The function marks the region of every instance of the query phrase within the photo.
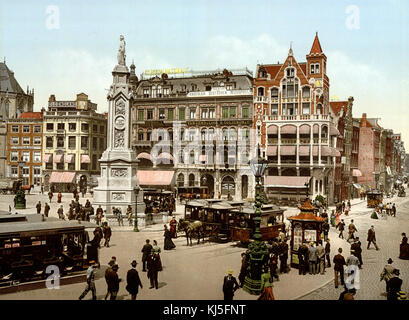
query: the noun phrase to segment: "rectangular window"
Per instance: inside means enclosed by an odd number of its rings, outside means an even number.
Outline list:
[[[11,175],[13,176],[17,176],[18,174],[18,167],[16,166],[11,166]]]
[[[88,137],[86,136],[82,136],[81,139],[81,149],[87,149],[89,148],[88,143]]]
[[[69,141],[68,141],[69,143],[69,149],[76,149],[76,137],[74,136],[70,136],[68,137]]]
[[[33,162],[41,162],[41,152],[37,152],[37,151],[33,153]]]
[[[34,137],[33,140],[33,144],[36,145],[40,145],[41,143],[41,137]]]
[[[95,123],[93,126],[93,133],[97,133],[98,131],[98,127]]]
[[[19,143],[19,137],[11,137],[11,142],[9,142],[13,145],[18,145]]]
[[[68,170],[75,170],[75,154],[71,154],[72,156],[72,160],[69,164],[68,162]]]
[[[64,170],[64,163],[57,163],[56,165],[56,169],[59,170]]]
[[[143,141],[144,139],[144,135],[143,131],[139,131],[138,134],[138,141]]]
[[[23,137],[22,140],[23,140],[22,143],[24,145],[30,145],[30,138],[28,137]]]
[[[88,132],[89,130],[89,124],[87,123],[82,123],[81,126],[81,131],[84,132]]]
[[[272,88],[271,91],[271,97],[274,99],[278,99],[279,93],[278,88]]]
[[[65,124],[63,123],[58,123],[57,128],[59,130],[64,130],[65,128]]]
[[[64,148],[64,139],[65,141],[64,137],[57,136],[57,148]]]
[[[143,96],[144,98],[148,98],[149,96],[149,89],[143,89]]]
[[[222,112],[222,117],[224,118],[228,118],[229,116],[229,108],[227,107],[223,107]]]
[[[316,74],[320,73],[320,66],[321,65],[317,64],[315,66],[315,72]]]
[[[234,88],[233,87],[232,85],[226,85],[226,90],[230,91]]]
[[[93,150],[97,150],[98,148],[98,142],[96,137],[93,137],[93,143],[92,141]]]
[[[180,108],[179,111],[179,120],[185,120],[185,108]]]
[[[308,103],[302,103],[302,114],[307,115],[305,114],[310,114],[310,104]]]
[[[35,166],[33,168],[33,173],[36,177],[37,176],[41,175],[41,167]]]
[[[100,134],[104,134],[105,132],[105,126],[101,125],[100,128]]]
[[[18,156],[18,152],[11,152],[10,155],[10,161],[15,162],[19,161]]]
[[[28,126],[23,126],[23,133],[29,133],[30,131],[30,127]]]
[[[169,96],[169,88],[163,88],[163,95],[165,96]]]
[[[313,74],[315,73],[315,68],[314,64],[311,64],[310,67],[310,73]]]
[[[287,91],[287,96],[290,97],[295,97],[294,90],[294,85],[290,84],[289,86],[288,84]]]
[[[41,133],[41,126],[39,125],[35,125],[34,128],[34,133]]]
[[[195,119],[196,117],[196,107],[191,108],[189,109],[190,111],[190,119]]]
[[[209,111],[209,118],[215,118],[215,108],[210,108]]]
[[[69,131],[76,131],[76,123],[69,123]]]
[[[54,137],[46,137],[46,148],[53,148],[54,143],[53,138]]]
[[[24,176],[28,176],[29,174],[29,167],[23,167],[22,170],[22,175]]]
[[[105,150],[104,142],[104,138],[102,137],[100,137],[99,142],[100,142],[99,146],[100,150]]]
[[[18,133],[19,131],[19,127],[17,126],[12,126],[11,128],[11,132],[14,133]]]
[[[242,110],[242,118],[248,118],[249,116],[249,108],[247,107],[243,107]]]
[[[271,115],[278,115],[278,104],[272,104],[271,107]]]
[[[140,109],[139,111],[138,109],[138,120],[143,121],[144,119],[144,109]]]
[[[230,118],[236,118],[236,107],[230,107]]]
[[[89,166],[89,164],[87,163],[81,163],[81,170],[88,170]]]
[[[174,116],[174,109],[168,109],[168,120],[173,120]]]
[[[30,152],[28,151],[23,151],[22,154],[22,161],[29,162],[30,162]]]
[[[153,109],[148,109],[147,112],[147,120],[152,120],[153,118]]]
[[[286,85],[283,85],[282,90],[282,97],[285,98],[287,97],[287,89]]]
[[[201,117],[202,119],[206,119],[208,116],[208,109],[202,109]]]
[[[159,111],[159,118],[160,120],[164,120],[165,118],[165,110],[164,108],[160,108]]]
[[[92,157],[92,168],[93,170],[97,170],[97,155],[94,154]]]
[[[54,124],[52,123],[47,123],[46,126],[46,130],[49,131],[53,131],[54,129]]]

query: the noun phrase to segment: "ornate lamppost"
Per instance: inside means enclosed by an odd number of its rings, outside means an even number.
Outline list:
[[[243,290],[251,294],[260,294],[261,290],[261,275],[263,266],[268,262],[269,256],[268,248],[262,239],[260,231],[262,198],[262,191],[263,187],[260,181],[263,176],[268,163],[267,160],[260,156],[260,148],[258,144],[257,149],[257,158],[250,160],[250,167],[255,177],[256,182],[255,193],[255,217],[253,218],[255,229],[253,237],[254,241],[249,244],[246,254],[246,258],[248,263],[247,275],[244,282]]]
[[[140,188],[139,187],[135,187],[134,191],[135,195],[136,203],[135,208],[134,225],[134,232],[139,232],[138,225],[138,218],[137,214],[138,202],[138,196]]]

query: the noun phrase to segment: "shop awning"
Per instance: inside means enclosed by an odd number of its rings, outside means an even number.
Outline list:
[[[300,146],[299,149],[299,156],[309,156],[310,154],[310,146]]]
[[[321,146],[321,156],[325,157],[326,156],[332,156],[332,151],[330,147],[326,146]]]
[[[278,133],[278,127],[275,125],[270,125],[267,129],[267,134],[274,134],[274,135]]]
[[[305,183],[308,183],[311,177],[307,176],[301,176],[303,177],[295,176],[267,176],[266,178],[265,187],[271,187],[275,188],[279,187],[284,188],[306,188]]]
[[[309,125],[303,124],[305,125],[301,125],[299,128],[299,133],[302,134],[310,134],[310,131],[311,129]]]
[[[353,186],[357,189],[361,189],[361,185],[359,184],[354,183]]]
[[[297,130],[296,126],[290,125],[286,125],[281,127],[280,132],[282,134],[296,134],[296,130]]]
[[[283,156],[292,156],[296,154],[296,146],[281,146],[280,149],[280,155]]]
[[[174,171],[166,170],[168,171],[162,170],[138,170],[137,172],[137,176],[139,183],[139,185],[146,186],[166,186],[173,185],[174,183]]]
[[[90,159],[89,155],[87,155],[83,154],[82,156],[81,154],[81,163],[90,163]]]
[[[330,128],[330,135],[333,136],[335,135],[336,136],[340,135],[340,132],[339,131],[335,126],[331,125]]]
[[[277,146],[267,146],[267,156],[277,156]]]
[[[73,154],[69,154],[65,156],[65,163],[73,163],[74,159],[74,155]]]
[[[52,172],[50,178],[49,182],[52,183],[73,183],[73,182],[75,178],[75,172]]]
[[[143,153],[138,154],[137,159],[144,159],[149,160],[153,162],[152,156],[150,154],[146,152],[141,152]]]
[[[358,169],[353,169],[352,174],[353,176],[357,177],[361,177],[362,175],[361,171]]]
[[[54,163],[59,163],[63,162],[63,154],[57,155],[59,154],[55,155],[54,159]]]
[[[52,154],[44,154],[43,159],[44,163],[50,163],[52,159]]]

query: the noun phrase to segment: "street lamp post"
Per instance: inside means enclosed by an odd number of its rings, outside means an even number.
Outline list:
[[[134,190],[136,201],[135,209],[134,226],[134,232],[139,232],[138,225],[138,217],[137,215],[138,201],[139,187],[136,187]]]
[[[18,209],[26,209],[26,203],[25,194],[23,190],[22,189],[22,172],[24,165],[26,162],[22,159],[18,162],[19,166],[19,176],[20,186],[18,190],[16,191],[15,202],[15,208]]]
[[[264,174],[268,162],[260,156],[260,149],[258,145],[257,150],[257,158],[250,161],[250,166],[256,180],[255,197],[255,217],[253,218],[255,229],[253,237],[254,241],[249,244],[246,254],[246,258],[249,266],[247,274],[244,283],[243,290],[251,294],[260,294],[261,290],[261,275],[263,266],[268,262],[269,256],[268,248],[262,239],[260,231],[262,198],[262,186],[260,182],[261,178]]]

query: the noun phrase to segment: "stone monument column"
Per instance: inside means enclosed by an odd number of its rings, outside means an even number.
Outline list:
[[[139,187],[137,176],[138,161],[136,157],[136,153],[131,149],[131,109],[133,98],[131,86],[129,82],[130,73],[125,62],[125,44],[124,37],[120,36],[120,47],[118,51],[118,63],[112,72],[113,78],[113,82],[111,86],[107,98],[109,103],[108,120],[108,131],[107,148],[102,155],[100,161],[101,175],[98,179],[98,187],[94,188],[94,205],[102,205],[108,215],[113,213],[112,208],[120,208],[125,218],[126,210],[129,204],[133,209],[133,213],[137,212],[138,216],[144,214],[143,197],[142,191],[136,196],[136,191]]]

